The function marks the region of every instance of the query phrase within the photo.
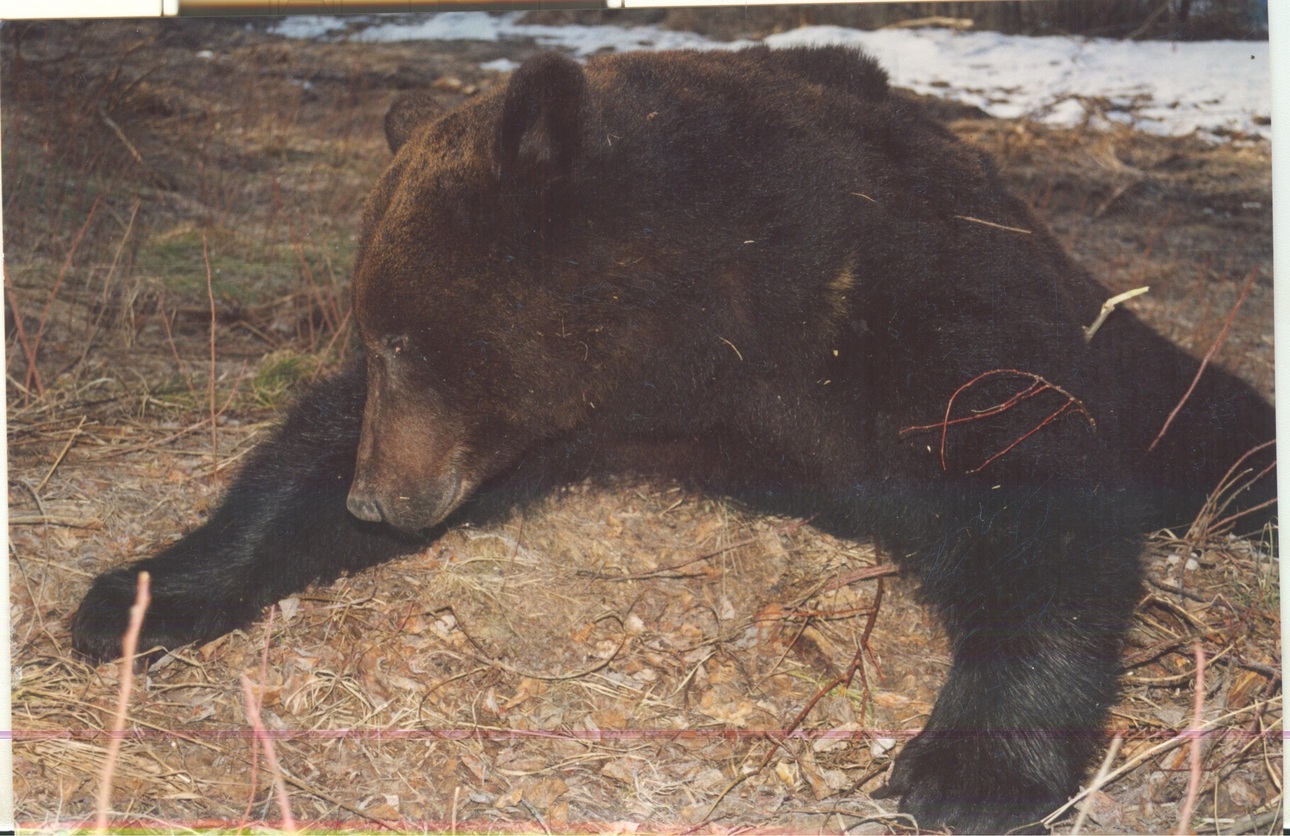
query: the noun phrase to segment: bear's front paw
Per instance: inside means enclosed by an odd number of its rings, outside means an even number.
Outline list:
[[[1037,822],[1065,801],[1066,791],[1046,785],[1008,758],[1015,751],[1006,740],[987,740],[977,734],[959,735],[925,732],[908,744],[898,758],[884,794],[901,796],[899,811],[913,816],[921,829],[948,828],[955,833],[1041,833],[1046,831]]]
[[[128,626],[130,610],[136,597],[139,568],[131,567],[107,573],[96,578],[71,620],[72,643],[75,650],[95,661],[105,661],[122,656],[122,641]],[[154,577],[150,603],[145,615],[137,646],[139,653],[157,648],[174,649],[208,636],[209,631],[202,628],[201,614],[210,611],[213,603],[209,594],[199,595],[191,590],[169,590]]]

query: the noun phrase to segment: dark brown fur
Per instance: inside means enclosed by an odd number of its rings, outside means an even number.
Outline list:
[[[954,667],[923,733],[903,749],[888,786],[922,825],[995,832],[1034,820],[1074,791],[1100,738],[1106,709],[1115,696],[1119,645],[1138,593],[1136,560],[1144,525],[1188,513],[1243,451],[1273,436],[1272,408],[1235,378],[1212,369],[1158,450],[1146,450],[1198,365],[1126,311],[1114,312],[1090,345],[1082,333],[1109,294],[1069,260],[1038,220],[1003,188],[991,163],[888,89],[884,74],[868,59],[844,49],[734,52],[630,55],[576,63],[550,54],[525,63],[507,85],[442,114],[423,96],[396,105],[385,125],[395,158],[367,201],[354,277],[354,303],[365,359],[308,395],[250,463],[211,522],[156,557],[98,578],[73,622],[76,646],[95,656],[113,655],[137,570],[153,571],[155,595],[143,642],[169,645],[209,638],[254,618],[262,606],[315,580],[390,558],[457,522],[491,520],[527,497],[590,474],[630,472],[680,480],[760,507],[800,514],[842,536],[873,536],[917,577],[951,635]],[[986,419],[952,425],[945,433],[907,429],[941,422],[957,389],[985,374],[1010,368],[1057,386]],[[995,374],[958,396],[956,416],[1008,400],[1030,378]]]

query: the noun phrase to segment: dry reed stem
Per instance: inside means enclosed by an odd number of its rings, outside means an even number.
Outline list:
[[[107,834],[107,819],[111,793],[113,775],[123,734],[127,709],[133,685],[133,670],[138,639],[144,615],[150,601],[150,576],[146,571],[138,574],[136,598],[130,610],[128,627],[123,639],[121,665],[122,669],[117,706],[110,734],[107,752],[102,771],[96,809],[95,831],[99,834]]]
[[[135,161],[140,164],[145,164],[144,160],[137,148],[130,141],[118,124],[107,115],[106,109],[102,101],[98,103],[97,111],[102,121],[118,138],[124,145]]]
[[[43,478],[33,490],[34,493],[38,493],[43,489],[66,456],[72,446],[80,435],[83,427],[89,415],[82,415],[77,426],[72,432],[66,443],[62,448]]]
[[[84,347],[74,366],[79,367],[84,364],[95,344],[95,340],[100,326],[109,308],[109,291],[118,268],[126,245],[133,232],[135,220],[142,201],[136,197],[125,229],[114,253],[113,259],[103,283],[103,292],[98,312],[88,329],[84,342]]]
[[[1206,657],[1201,642],[1196,642],[1194,648],[1196,662],[1192,729],[1187,733],[1191,736],[1190,755],[1190,771],[1188,784],[1176,832],[1179,836],[1191,832],[1190,823],[1192,819],[1199,790],[1202,773],[1201,751],[1202,735],[1198,730],[1201,724],[1205,698],[1205,677]]]
[[[13,319],[17,339],[29,368],[34,365],[34,352],[27,338],[24,322],[24,318],[21,314],[8,279],[8,274],[6,269],[4,281],[4,294]],[[10,377],[10,381],[17,387],[21,389],[26,397],[25,400],[30,400],[30,387]],[[6,362],[6,371],[13,358],[14,354],[9,351]]]
[[[1084,801],[1080,806],[1079,813],[1071,831],[1071,836],[1077,836],[1080,832],[1092,806],[1093,793],[1098,792],[1105,783],[1109,770],[1119,752],[1123,742],[1123,735],[1117,733],[1113,739],[1094,779],[1090,784]]]
[[[182,375],[191,397],[196,403],[198,398],[193,381],[181,357],[174,340],[170,318],[165,309],[163,300],[158,300],[158,314],[169,346],[178,371]]]
[[[1009,226],[969,216],[959,215],[954,215],[953,218],[986,226],[992,228],[1027,235],[1033,234],[1032,230]]]

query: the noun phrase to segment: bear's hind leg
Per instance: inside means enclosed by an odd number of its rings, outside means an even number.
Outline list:
[[[901,807],[926,828],[947,825],[957,832],[1000,832],[1038,820],[1064,802],[1076,789],[1102,737],[1106,711],[1115,698],[1121,641],[1138,595],[1138,539],[1132,535],[1123,504],[1095,489],[1082,490],[1068,485],[960,494],[953,516],[964,522],[934,544],[924,543],[917,556],[925,593],[945,621],[952,648],[952,669],[923,732],[906,746],[897,761],[887,789],[902,796]]]

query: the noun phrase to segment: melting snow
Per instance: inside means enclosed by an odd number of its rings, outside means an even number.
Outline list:
[[[806,45],[838,44],[863,49],[881,61],[896,85],[974,105],[999,118],[1030,118],[1054,125],[1117,122],[1158,134],[1217,136],[1234,134],[1270,138],[1269,44],[1265,41],[1131,42],[1094,38],[1013,36],[992,32],[962,32],[943,29],[897,29],[870,31],[814,25],[767,37],[763,42],[773,48]],[[610,51],[678,49],[740,49],[754,41],[716,42],[694,32],[671,31],[652,26],[636,27],[522,24],[520,13],[451,12],[412,18],[395,18],[350,33],[350,19],[334,17],[294,17],[285,19],[275,30],[283,36],[305,38],[346,38],[359,41],[472,40],[492,42],[528,38],[545,47],[568,51],[579,57]],[[482,65],[486,69],[507,72],[517,64],[500,58]]]

